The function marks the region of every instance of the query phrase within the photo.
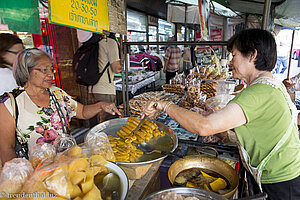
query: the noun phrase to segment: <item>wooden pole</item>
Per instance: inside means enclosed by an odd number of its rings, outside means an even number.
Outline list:
[[[290,72],[291,60],[292,56],[293,46],[294,40],[295,30],[293,30],[292,36],[292,40],[290,50],[289,61],[288,68],[287,79],[289,79]]]

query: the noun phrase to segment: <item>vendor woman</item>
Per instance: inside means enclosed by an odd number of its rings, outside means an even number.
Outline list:
[[[276,60],[276,44],[272,35],[267,31],[259,29],[247,29],[238,33],[231,38],[228,43],[228,48],[231,52],[233,57],[230,63],[234,78],[246,81],[248,86],[222,109],[218,111],[205,116],[180,107],[169,102],[159,101],[157,107],[153,108],[154,102],[149,102],[144,111],[146,115],[152,116],[159,111],[165,111],[171,118],[175,120],[188,131],[203,136],[211,135],[232,129],[234,129],[236,134],[241,157],[243,158],[245,167],[250,171],[260,187],[261,190],[267,193],[269,200],[300,200],[300,142],[298,136],[296,121],[297,117],[296,108],[286,90],[284,85],[273,77],[271,72],[275,66]]]

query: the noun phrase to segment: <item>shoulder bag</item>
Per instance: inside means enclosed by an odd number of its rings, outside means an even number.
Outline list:
[[[18,109],[17,104],[14,97],[11,93],[8,93],[9,97],[10,96],[12,108],[13,114],[13,118],[14,116],[16,126],[15,133],[15,151],[18,158],[22,158],[29,159],[28,154],[28,143],[26,139],[22,135],[18,129],[17,127],[18,115]]]

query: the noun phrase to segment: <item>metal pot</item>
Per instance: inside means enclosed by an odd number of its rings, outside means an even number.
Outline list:
[[[202,199],[211,200],[227,200],[224,197],[213,192],[197,188],[182,187],[179,187],[175,188],[171,188],[159,191],[152,194],[146,197],[144,200],[163,199],[163,195],[165,195],[170,192],[182,195],[193,196],[198,197]]]
[[[185,158],[175,161],[170,167],[168,171],[168,177],[172,185],[177,175],[181,172],[188,169],[197,168],[207,169],[217,173],[221,175],[229,181],[230,185],[230,191],[225,194],[222,195],[223,197],[228,198],[232,197],[238,186],[239,181],[238,176],[236,172],[230,165],[223,161],[219,159],[214,157],[210,157],[202,155],[195,155],[191,156],[186,156]]]

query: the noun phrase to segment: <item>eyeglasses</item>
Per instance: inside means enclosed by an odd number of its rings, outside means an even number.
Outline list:
[[[45,74],[48,72],[55,73],[56,73],[56,69],[53,67],[49,68],[31,68],[34,70],[40,71]]]
[[[11,53],[15,54],[15,55],[19,53],[19,52],[8,50],[5,51]]]

